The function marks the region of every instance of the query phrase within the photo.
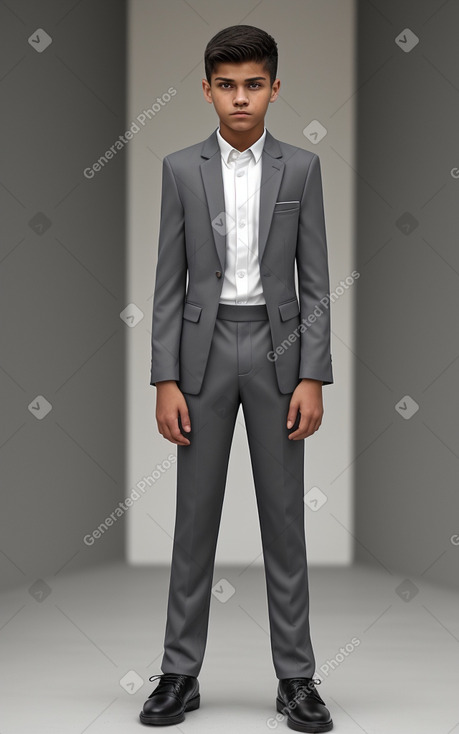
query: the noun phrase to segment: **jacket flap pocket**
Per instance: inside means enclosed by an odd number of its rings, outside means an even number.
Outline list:
[[[294,317],[299,314],[299,306],[298,302],[296,298],[295,298],[286,302],[279,304],[279,309],[282,321],[284,321]]]
[[[183,315],[184,318],[194,322],[198,321],[201,315],[202,307],[195,304],[189,302],[185,302],[184,306]]]

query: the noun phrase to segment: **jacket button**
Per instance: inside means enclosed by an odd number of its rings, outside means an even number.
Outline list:
[[[217,278],[221,278],[222,276],[222,272],[220,271],[216,271],[216,274]]]
[[[271,274],[271,272],[267,271],[268,272],[264,272],[263,275],[265,277],[269,277]]]

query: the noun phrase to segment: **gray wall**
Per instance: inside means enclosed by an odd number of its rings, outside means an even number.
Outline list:
[[[459,463],[459,355],[458,332],[459,300],[459,251],[457,244],[459,173],[458,131],[459,127],[459,85],[457,39],[459,3],[411,0],[396,2],[360,2],[358,15],[357,214],[357,268],[361,272],[356,301],[356,360],[355,381],[356,407],[355,439],[356,515],[356,559],[406,574],[459,587],[458,559],[459,507],[458,477]],[[407,27],[419,37],[419,43],[407,54],[393,40]],[[420,407],[412,416],[408,399]]]
[[[2,149],[1,181],[2,229],[0,260],[1,334],[0,375],[1,407],[0,441],[1,503],[0,573],[2,587],[34,583],[41,577],[51,589],[54,575],[124,556],[124,524],[121,520],[90,547],[82,539],[103,521],[124,496],[124,347],[126,326],[119,315],[125,306],[125,155],[122,150],[92,180],[85,177],[82,170],[99,158],[125,128],[125,4],[120,0],[98,0],[89,2],[14,0],[0,6],[2,73]],[[53,41],[39,53],[44,35],[42,28]],[[41,420],[47,400],[52,409]]]
[[[132,299],[125,292],[125,146],[91,180],[82,175],[125,130],[125,3],[115,0],[93,0],[89,3],[12,0],[0,6],[2,34],[2,101],[9,114],[2,116],[0,295],[2,303],[0,370],[1,411],[0,434],[0,582],[3,587],[52,581],[55,575],[124,556],[125,515],[90,547],[82,542],[125,497],[125,351],[127,327],[119,315]],[[347,274],[341,239],[348,206],[334,191],[348,192],[347,171],[356,166],[357,259],[350,262],[361,274],[356,291],[355,345],[348,334],[347,304],[335,306],[334,349],[337,383],[328,397],[328,425],[311,446],[310,461],[324,467],[321,447],[336,458],[352,409],[340,397],[354,393],[343,379],[350,347],[355,355],[355,428],[353,453],[339,477],[356,477],[355,550],[358,561],[457,586],[459,520],[458,465],[458,274],[457,225],[459,89],[456,33],[459,10],[457,2],[379,2],[359,3],[356,51],[357,78],[340,108],[330,96],[336,63],[309,67],[316,90],[299,112],[304,119],[329,112],[332,132],[321,143],[333,283]],[[150,451],[154,427],[154,390],[149,387],[149,325],[140,337],[144,349],[134,375],[140,394],[133,403],[134,428],[147,391],[150,401],[142,415],[149,428],[141,445],[134,431],[128,455],[135,455],[129,485],[167,452]],[[156,155],[145,179],[158,183],[160,157],[175,147],[184,119],[175,113],[146,133]],[[302,142],[301,123],[288,122],[288,104],[269,110],[272,130],[284,138]],[[272,16],[272,30],[284,46],[290,32],[267,0],[248,21],[263,26],[268,8]],[[338,481],[327,504],[339,521],[330,527],[329,538],[352,530],[344,505],[337,513]],[[356,158],[343,146],[342,129],[353,117],[345,112],[357,103]],[[145,243],[140,265],[152,264],[157,232],[147,222],[136,241]],[[341,5],[310,2],[308,20],[321,44],[322,7],[333,14]],[[134,112],[178,75],[154,80],[156,64],[148,70],[151,88],[135,99]],[[244,18],[243,2],[237,19],[221,14],[201,30],[195,44],[202,46],[213,30]],[[405,54],[393,40],[408,26],[421,42]],[[41,27],[53,41],[41,54],[27,41]],[[395,407],[408,394],[420,407],[407,421]],[[145,325],[149,318],[153,267],[143,278]],[[204,107],[199,131],[191,130],[190,141],[216,124],[210,108]],[[37,396],[44,396],[53,409],[40,421],[37,413]],[[308,516],[312,555],[316,543],[314,517]],[[294,65],[284,54],[282,72],[291,79]],[[155,557],[149,545],[145,553],[131,551],[131,559]],[[170,143],[156,137],[159,129],[165,136],[173,124]],[[407,211],[417,227],[402,227]],[[179,80],[200,60],[192,57]],[[132,544],[140,528],[138,520],[131,529]],[[295,93],[286,88],[284,99],[289,103]],[[132,147],[143,157],[142,140]],[[195,100],[195,85],[185,98]],[[231,543],[229,523],[226,530],[228,549]],[[164,514],[172,523],[172,507]],[[319,106],[319,88],[326,108]],[[151,202],[153,186],[144,197]],[[248,524],[253,534],[255,514]]]

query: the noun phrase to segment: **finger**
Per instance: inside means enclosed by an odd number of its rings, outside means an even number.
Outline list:
[[[184,430],[189,431],[191,430],[191,423],[188,409],[186,405],[179,409],[181,423]]]
[[[310,416],[301,414],[301,417],[299,425],[297,429],[289,434],[289,439],[293,440],[297,440],[306,438],[313,433],[312,426],[313,428],[312,422]]]
[[[175,418],[168,423],[168,428],[170,432],[171,438],[175,443],[182,445],[187,445],[191,442],[182,434],[178,421],[178,418]]]
[[[180,429],[178,429],[178,422],[176,419],[177,428],[179,433],[178,437],[174,432],[174,420],[169,421],[167,420],[158,424],[159,428],[159,431],[164,438],[174,444],[187,445],[190,443],[188,439],[181,434]]]
[[[306,415],[299,425],[297,430],[289,434],[289,438],[293,436],[293,440],[306,438],[314,434],[319,428],[322,422],[322,416],[317,417],[313,415],[308,416]]]
[[[294,424],[297,419],[298,413],[298,404],[296,403],[290,403],[289,409],[287,417],[287,428],[290,429]]]

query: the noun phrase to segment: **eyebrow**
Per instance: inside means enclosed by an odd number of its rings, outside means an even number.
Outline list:
[[[251,82],[261,80],[266,80],[266,77],[262,76],[257,76],[259,77],[256,77],[245,79],[246,82]],[[214,81],[221,80],[227,82],[233,82],[236,80],[232,79],[223,77],[216,77]]]

